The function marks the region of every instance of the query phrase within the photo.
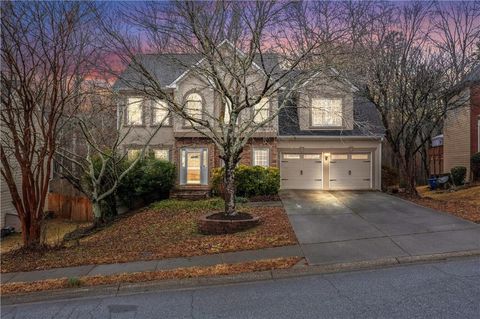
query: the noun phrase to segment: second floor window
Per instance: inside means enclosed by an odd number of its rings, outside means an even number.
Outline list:
[[[195,119],[201,120],[202,118],[202,99],[200,95],[196,93],[192,93],[187,96],[185,110],[188,116]]]
[[[168,115],[168,106],[166,102],[161,100],[157,100],[153,102],[152,111],[152,125],[159,125],[163,123],[163,125],[169,125],[170,123],[170,118],[166,118]]]
[[[311,122],[311,126],[328,127],[338,127],[342,126],[342,99],[337,99],[316,98],[312,99]]]
[[[259,103],[256,104],[253,109],[254,113],[253,119],[254,123],[260,123],[266,120],[270,115],[270,111],[269,102],[268,98],[262,98]]]
[[[127,99],[126,113],[126,119],[127,125],[142,125],[143,123],[142,108],[142,98],[138,97],[131,97]]]
[[[230,122],[231,117],[232,105],[231,101],[228,99],[226,99],[226,101],[224,105],[225,106],[224,111],[224,124],[229,124]]]

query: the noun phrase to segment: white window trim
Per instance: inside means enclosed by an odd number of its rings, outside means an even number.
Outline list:
[[[325,98],[322,97],[318,98],[312,98],[310,108],[310,126],[316,128],[338,128],[343,126],[343,100],[340,98]],[[324,106],[321,106],[322,101],[339,102],[340,111],[338,112],[332,110],[333,106],[330,110],[324,109]],[[324,119],[328,116],[333,117],[329,123]],[[321,118],[316,119],[317,114]],[[316,103],[321,104],[316,107]],[[330,103],[330,107],[332,106]]]
[[[131,96],[133,97],[127,97],[125,109],[125,124],[129,126],[143,126],[144,124],[143,107],[143,103],[144,101],[142,97],[135,97]],[[130,119],[130,107],[135,103],[139,103],[140,121],[139,123],[132,123]],[[132,101],[130,100],[137,100],[136,102]]]
[[[260,102],[254,105],[253,108],[253,121],[256,125],[264,121],[270,117],[270,100],[266,97],[262,97],[264,98],[261,98]],[[266,117],[261,116],[262,112],[266,112]]]
[[[252,166],[256,166],[269,167],[270,165],[270,149],[268,148],[253,148],[252,151]],[[259,151],[266,151],[266,161],[267,161],[266,165],[260,165],[257,163],[256,162],[256,152]]]
[[[199,93],[195,92],[190,92],[185,95],[185,113],[189,116],[198,120],[203,120],[204,116],[203,111],[204,113],[204,103],[203,98]],[[189,107],[189,101],[194,102],[200,102],[199,116],[195,116],[191,114],[191,110]],[[191,124],[191,121],[186,119],[185,121],[185,125],[194,125],[197,123],[192,122]],[[191,95],[195,95],[199,97],[199,100],[190,99]]]
[[[157,126],[163,123],[163,125],[167,126],[171,125],[171,118],[168,114],[168,105],[166,101],[164,100],[154,100],[152,101],[151,118],[151,125],[153,126]],[[164,122],[164,118],[157,120],[156,116],[157,110],[161,110],[166,112],[165,116],[166,118]],[[163,104],[160,107],[159,104]]]

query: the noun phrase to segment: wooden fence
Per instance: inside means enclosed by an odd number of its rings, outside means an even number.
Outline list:
[[[57,193],[48,193],[48,210],[54,212],[56,216],[74,221],[92,221],[93,219],[92,207],[91,203],[88,198],[84,197],[74,196],[68,196]]]

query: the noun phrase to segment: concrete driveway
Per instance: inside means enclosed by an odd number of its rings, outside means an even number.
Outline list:
[[[410,202],[380,192],[364,191],[322,191],[288,190],[280,193],[286,211],[309,264],[324,264],[419,256],[475,250],[480,250],[480,225],[460,219],[452,215],[419,206]]]

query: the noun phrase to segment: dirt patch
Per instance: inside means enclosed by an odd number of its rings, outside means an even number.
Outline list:
[[[419,198],[401,196],[418,204],[437,210],[443,211],[476,223],[480,223],[480,186],[471,187],[454,191],[431,191],[425,186],[417,188],[417,189],[421,197]]]
[[[28,283],[8,283],[1,286],[1,291],[2,295],[7,295],[32,292],[77,287],[84,287],[101,285],[125,283],[146,282],[157,280],[178,279],[208,276],[230,275],[249,272],[266,271],[274,269],[286,269],[290,268],[300,261],[301,257],[291,257],[287,258],[272,259],[241,263],[235,264],[222,264],[206,267],[196,267],[182,268],[164,271],[146,272],[113,275],[107,276],[96,276],[76,278],[67,278],[39,281]]]

